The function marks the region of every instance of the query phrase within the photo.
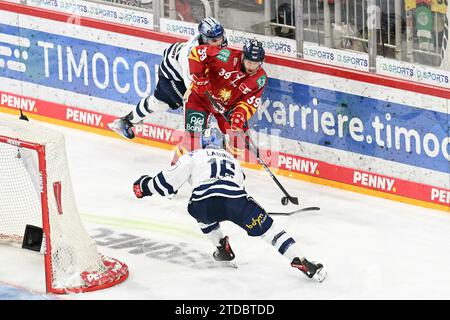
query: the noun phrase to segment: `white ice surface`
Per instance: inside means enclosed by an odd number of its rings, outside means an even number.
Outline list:
[[[303,206],[321,206],[321,211],[300,214],[288,217],[273,216],[293,235],[308,259],[322,262],[329,274],[323,284],[310,280],[289,265],[289,261],[260,239],[248,237],[243,230],[229,222],[222,223],[223,232],[228,235],[236,256],[237,269],[217,265],[212,258],[213,246],[202,234],[193,218],[186,211],[190,187],[184,186],[173,200],[156,196],[136,200],[132,191],[132,183],[143,174],[153,175],[169,165],[172,156],[171,152],[126,141],[55,126],[51,126],[65,133],[67,154],[78,208],[85,227],[92,237],[97,237],[99,251],[122,260],[128,264],[131,274],[126,281],[112,288],[96,292],[66,295],[57,298],[70,299],[313,299],[450,299],[450,214],[282,177],[279,178],[289,192],[300,198]],[[31,291],[37,299],[53,298],[44,294],[43,255],[3,245],[0,248],[2,255],[0,266],[0,299],[10,298],[9,285]],[[291,205],[284,207],[280,205],[281,193],[265,171],[247,170],[247,192],[269,211],[288,211],[297,208]],[[139,243],[124,248],[125,239],[135,236]],[[29,295],[18,290],[16,299],[30,299]]]

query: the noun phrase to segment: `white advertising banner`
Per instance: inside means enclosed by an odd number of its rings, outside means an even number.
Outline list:
[[[317,45],[317,44],[305,42],[304,45],[304,58],[310,60],[323,63],[357,70],[367,72],[369,71],[369,59],[368,54],[334,49]]]
[[[450,203],[450,182],[449,178],[450,142],[448,127],[449,103],[448,90],[434,86],[420,86],[382,76],[373,76],[367,73],[349,70],[365,67],[363,54],[338,55],[344,52],[322,50],[334,55],[335,61],[348,64],[345,77],[338,74],[339,68],[326,72],[329,68],[318,64],[274,57],[264,67],[269,78],[261,103],[249,124],[252,131],[265,130],[266,134],[277,137],[279,154],[272,160],[281,169],[293,173],[299,173],[314,181],[335,181],[346,185],[409,199],[411,203],[426,203],[428,207],[438,206],[447,210]],[[7,9],[1,10],[0,33],[0,111],[15,112],[20,108],[29,114],[74,124],[99,132],[110,133],[106,125],[116,117],[125,115],[143,98],[154,92],[158,80],[157,69],[161,61],[161,54],[172,40],[161,38],[161,34],[148,31],[141,37],[136,36],[132,27],[115,28],[114,24],[99,24],[91,20],[91,25],[75,25],[56,19],[40,17],[41,11],[20,13]],[[184,128],[183,113],[180,109],[151,116],[141,131],[137,132],[139,137],[165,144],[176,144],[176,130]],[[402,76],[417,77],[417,81],[446,81],[446,75],[427,68],[409,70],[410,65],[400,64]],[[196,32],[195,25],[166,24],[165,28],[173,33],[189,36]],[[312,45],[305,50],[317,50],[325,48]],[[391,72],[396,68],[393,64],[384,71]],[[326,55],[315,59],[331,59]],[[67,14],[52,13],[61,17]]]
[[[137,10],[130,8],[131,9],[116,6],[80,0],[27,0],[27,5],[55,11],[57,11],[77,16],[95,19],[102,21],[112,22],[147,29],[153,29],[153,15],[150,11]]]
[[[263,43],[263,45],[267,53],[285,56],[296,57],[296,43],[294,40],[276,37],[250,33],[229,29],[225,29],[226,35],[230,46],[238,48],[242,48],[246,41],[255,38]],[[161,32],[166,32],[175,35],[185,37],[189,37],[197,33],[198,25],[194,23],[161,18],[160,25]]]
[[[377,57],[377,73],[379,74],[403,79],[448,88],[450,85],[450,71],[419,65],[404,62],[385,58],[383,57]]]

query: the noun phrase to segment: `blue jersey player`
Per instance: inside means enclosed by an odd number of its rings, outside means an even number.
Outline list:
[[[220,226],[220,221],[231,221],[246,231],[249,236],[260,238],[276,248],[280,254],[289,259],[291,266],[297,268],[310,278],[314,278],[321,282],[327,276],[322,264],[308,261],[299,249],[298,245],[292,236],[270,217],[262,207],[248,195],[243,186],[245,177],[238,161],[224,149],[224,137],[218,128],[208,128],[202,133],[201,141],[202,149],[198,149],[182,156],[174,166],[159,173],[153,178],[147,175],[141,176],[132,186],[137,199],[157,193],[162,196],[168,196],[175,193],[187,180],[193,187],[192,193],[188,206],[188,211],[198,222],[202,231],[218,249],[212,254],[216,261],[230,261],[234,259],[235,255],[230,245],[228,236],[223,235]]]

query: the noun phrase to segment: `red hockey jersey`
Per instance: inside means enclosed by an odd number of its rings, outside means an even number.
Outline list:
[[[211,84],[211,93],[214,98],[224,106],[226,111],[243,109],[242,111],[248,121],[261,103],[263,91],[267,82],[267,76],[263,68],[259,68],[254,74],[249,75],[242,71],[242,52],[238,50],[227,48],[220,48],[208,45],[200,45],[192,49],[190,53],[189,62],[190,74],[194,74],[201,78],[207,75]],[[206,96],[203,98],[204,105],[211,109],[211,105]]]

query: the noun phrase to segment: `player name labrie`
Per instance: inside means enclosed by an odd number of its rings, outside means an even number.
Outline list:
[[[240,305],[236,304],[224,305],[219,305],[218,308],[214,307],[206,306],[189,306],[182,304],[183,305],[175,308],[175,315],[200,315],[205,318],[208,316],[208,313],[213,313],[223,315],[269,315],[274,314],[275,310],[273,305]]]

